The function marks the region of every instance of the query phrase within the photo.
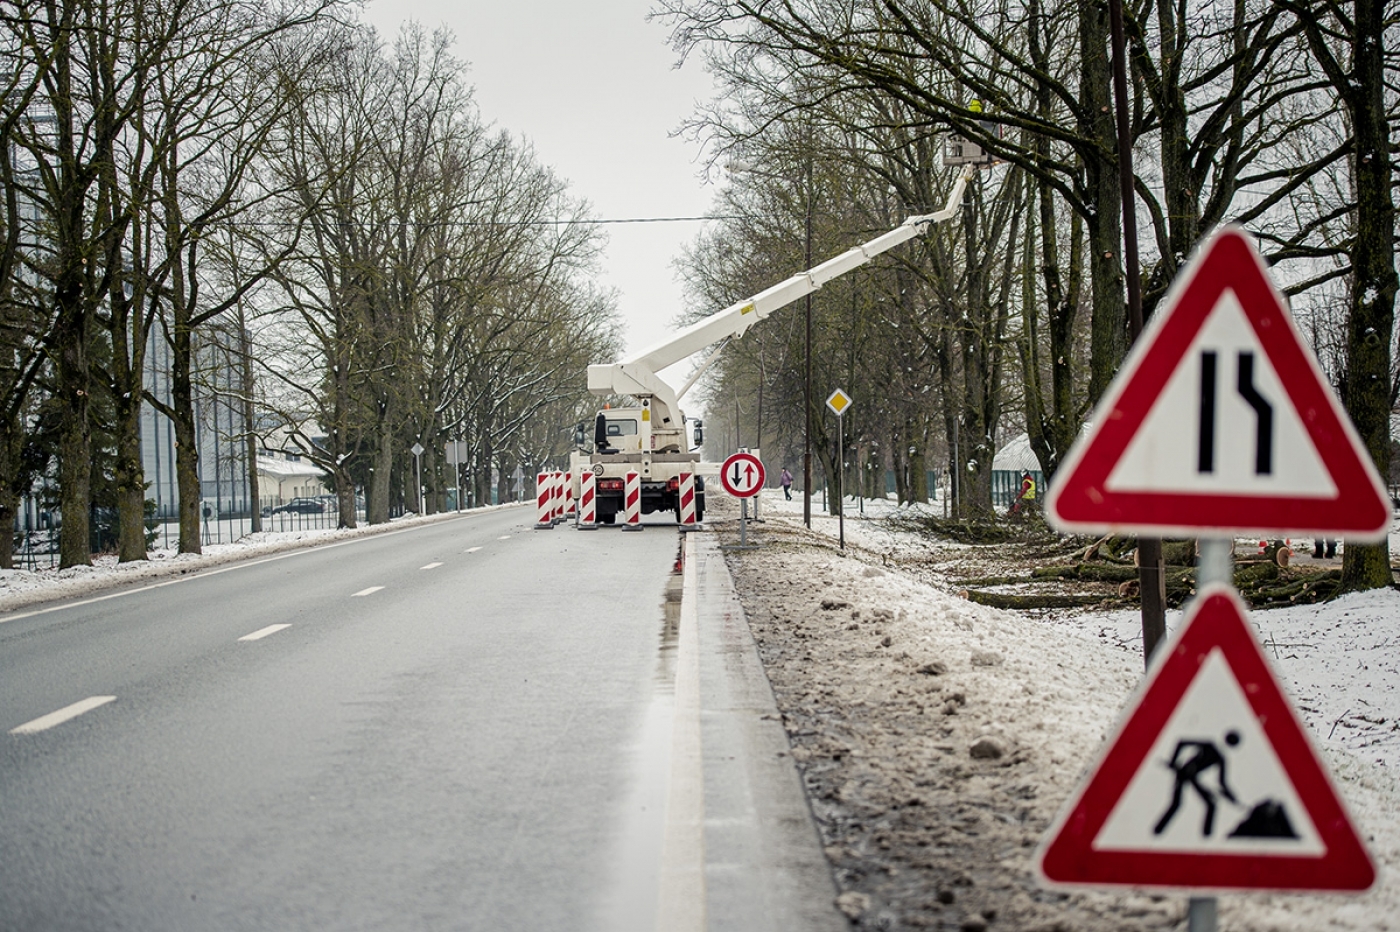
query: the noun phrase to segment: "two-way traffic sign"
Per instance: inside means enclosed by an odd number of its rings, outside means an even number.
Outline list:
[[[1332,891],[1363,891],[1375,883],[1375,868],[1301,723],[1278,683],[1246,619],[1244,605],[1232,588],[1219,585],[1202,588],[1171,642],[1158,651],[1153,667],[1095,767],[1051,829],[1035,860],[1041,879],[1059,885]]]
[[[1389,530],[1391,511],[1385,489],[1370,457],[1302,339],[1251,238],[1238,227],[1225,227],[1210,238],[1177,278],[1163,308],[1152,319],[1049,488],[1045,508],[1052,524],[1061,530],[1187,536],[1205,532],[1276,535],[1316,533],[1343,534],[1355,541],[1379,539]]]
[[[740,452],[732,455],[724,461],[720,475],[721,482],[725,490],[736,497],[745,498],[756,495],[763,486],[765,479],[764,467],[758,457],[746,452]]]

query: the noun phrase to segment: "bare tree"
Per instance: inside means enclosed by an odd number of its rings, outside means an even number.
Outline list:
[[[1393,371],[1397,282],[1395,242],[1397,232],[1394,194],[1395,164],[1390,151],[1397,101],[1393,71],[1387,74],[1387,57],[1400,30],[1395,9],[1380,0],[1356,0],[1351,4],[1277,0],[1277,7],[1295,15],[1321,73],[1342,104],[1353,135],[1348,148],[1354,201],[1345,205],[1349,229],[1346,244],[1350,280],[1342,390],[1344,404],[1382,475],[1389,474],[1391,455],[1391,420],[1400,386]],[[1388,542],[1383,539],[1378,545],[1348,545],[1343,560],[1343,590],[1360,590],[1393,585]]]

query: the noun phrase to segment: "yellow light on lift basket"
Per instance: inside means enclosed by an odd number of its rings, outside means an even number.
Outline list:
[[[851,404],[852,400],[848,395],[838,388],[830,395],[826,401],[827,406],[839,417],[843,415],[847,407]]]

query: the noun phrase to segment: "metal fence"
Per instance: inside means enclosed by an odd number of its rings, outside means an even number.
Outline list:
[[[51,569],[59,564],[59,534],[61,516],[57,508],[45,505],[53,500],[46,488],[41,488],[21,500],[13,531],[15,541],[14,568],[30,570]],[[296,532],[337,529],[339,522],[338,507],[332,502],[323,502],[319,511],[277,510],[283,503],[263,509],[261,523],[263,532]],[[200,546],[233,543],[251,534],[253,521],[251,514],[220,514],[212,504],[207,503],[201,519]],[[111,509],[95,509],[91,516],[91,549],[94,554],[115,551],[117,538],[116,514]],[[172,517],[157,517],[147,523],[150,550],[177,550],[179,543],[179,523]],[[362,502],[355,515],[359,526],[365,523],[366,515]],[[403,513],[402,507],[391,506],[391,518]]]

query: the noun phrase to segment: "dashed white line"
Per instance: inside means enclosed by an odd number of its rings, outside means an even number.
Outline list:
[[[434,562],[421,567],[420,566],[420,570],[429,570],[434,569],[443,565],[443,562]]]
[[[480,546],[476,546],[467,549],[463,553],[474,553],[484,549]]]
[[[505,535],[500,537],[496,538],[499,540],[507,540],[511,539],[511,535]]]
[[[16,735],[37,733],[51,728],[115,700],[116,696],[93,696],[21,725],[11,730],[10,734]]]
[[[238,641],[256,641],[290,627],[290,624],[273,624],[239,638]]]
[[[370,595],[383,589],[383,586],[372,586],[352,594],[352,597],[361,597]]]

